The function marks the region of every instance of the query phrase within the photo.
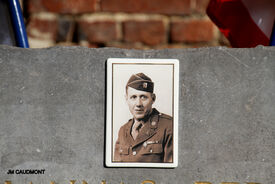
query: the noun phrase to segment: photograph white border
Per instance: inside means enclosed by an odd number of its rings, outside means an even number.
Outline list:
[[[179,86],[179,61],[176,59],[143,59],[121,58],[109,58],[107,61],[107,91],[106,114],[106,138],[105,163],[107,167],[152,167],[169,168],[173,168],[177,167],[178,163],[178,118]],[[173,163],[149,163],[115,162],[112,161],[113,151],[112,141],[113,137],[113,131],[112,127],[113,119],[113,97],[113,64],[145,64],[160,65],[169,64],[173,65],[174,76],[173,77],[174,94],[173,103],[173,115],[172,113],[173,119]]]

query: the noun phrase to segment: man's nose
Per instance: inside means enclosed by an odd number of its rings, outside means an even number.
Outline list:
[[[142,103],[141,98],[137,98],[136,102],[136,106],[142,106]]]

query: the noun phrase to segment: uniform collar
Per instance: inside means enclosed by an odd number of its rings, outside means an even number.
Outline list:
[[[157,131],[159,119],[159,112],[155,109],[153,109],[152,113],[150,115],[148,120],[144,125],[137,137],[135,141],[134,145],[137,145],[145,141],[154,135]],[[131,125],[132,125],[134,121],[133,120]]]
[[[158,114],[159,116],[159,112],[154,108],[153,109],[149,119],[150,127],[152,129],[156,129],[158,126],[159,118]]]

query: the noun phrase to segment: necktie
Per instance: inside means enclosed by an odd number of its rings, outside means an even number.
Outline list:
[[[142,126],[142,122],[140,121],[136,121],[133,126],[132,128],[132,132],[131,133],[134,140],[137,138],[139,131],[140,130]]]

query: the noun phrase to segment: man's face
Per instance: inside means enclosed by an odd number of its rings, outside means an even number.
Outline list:
[[[146,115],[150,113],[152,109],[152,104],[153,104],[155,100],[155,96],[153,93],[137,90],[133,88],[129,87],[128,88],[126,95],[126,100],[128,104],[129,108],[130,111],[135,119],[139,120],[143,119]]]

